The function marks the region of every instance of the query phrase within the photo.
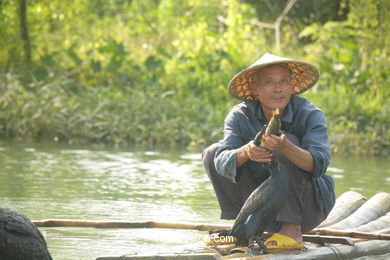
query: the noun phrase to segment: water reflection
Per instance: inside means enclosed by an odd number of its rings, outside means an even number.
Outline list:
[[[60,218],[73,219],[145,221],[178,221],[231,223],[219,220],[219,207],[210,183],[204,172],[199,153],[189,154],[181,151],[122,149],[35,144],[31,145],[12,143],[2,143],[0,149],[0,206],[19,210],[32,219]],[[120,255],[134,253],[173,252],[201,245],[200,241],[205,234],[200,232],[180,230],[144,229],[140,230],[118,229],[101,230],[86,228],[45,228],[48,244],[55,259],[92,259],[104,255]],[[367,158],[358,160],[354,158],[334,158],[327,172],[335,178],[337,195],[347,190],[356,190],[369,197],[380,191],[389,191],[390,184],[389,171],[390,163],[380,158]]]

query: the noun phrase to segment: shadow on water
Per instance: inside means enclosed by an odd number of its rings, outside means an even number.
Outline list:
[[[72,146],[56,144],[27,144],[2,142],[0,148],[0,207],[6,207],[21,211],[31,219],[63,218],[72,219],[147,221],[175,221],[232,223],[219,220],[219,208],[210,183],[204,172],[199,154],[189,154],[184,151],[162,150],[119,149],[94,146]],[[73,228],[44,228],[49,248],[55,259],[92,259],[104,255],[120,255],[134,253],[179,252],[186,248],[192,248],[200,245],[206,233],[193,231],[160,229],[109,229]],[[348,158],[334,157],[328,172],[335,179],[337,196],[348,190],[355,190],[369,197],[378,192],[390,190],[390,162],[381,158]]]

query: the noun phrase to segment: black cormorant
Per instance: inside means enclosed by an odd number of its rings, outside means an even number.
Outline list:
[[[288,194],[288,178],[286,169],[283,164],[279,163],[278,165],[272,163],[271,170],[271,176],[252,192],[244,204],[240,211],[229,234],[236,237],[240,240],[247,239],[250,254],[254,255],[258,255],[253,246],[256,242],[262,250],[262,254],[267,254],[268,250],[261,239],[262,234],[275,218],[277,214],[285,202]]]
[[[254,255],[258,255],[254,248],[255,241],[262,250],[262,254],[267,254],[268,250],[261,239],[262,234],[275,218],[279,211],[281,209],[287,198],[288,190],[288,178],[287,171],[283,164],[274,162],[262,164],[268,170],[270,177],[266,180],[250,194],[240,211],[230,232],[230,234],[236,237],[240,240],[247,239],[250,254]],[[278,109],[273,114],[273,115],[268,125],[261,130],[254,140],[255,144],[263,147],[264,136],[269,136],[272,134],[281,135],[281,123]]]
[[[0,260],[52,260],[50,253],[48,251],[46,243],[43,236],[36,226],[25,216],[18,212],[8,209],[0,208]]]

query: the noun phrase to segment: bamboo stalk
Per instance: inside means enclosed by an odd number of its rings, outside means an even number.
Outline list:
[[[387,214],[377,219],[363,225],[354,228],[355,231],[361,232],[382,233],[377,231],[383,229],[390,227],[390,212],[387,213]]]
[[[365,203],[367,200],[367,198],[360,194],[356,192],[352,191],[347,191],[338,197],[335,204],[333,208],[327,217],[318,227],[322,228],[327,227],[334,224],[339,222],[349,216]]]
[[[367,223],[372,221],[384,215],[390,211],[390,194],[385,192],[381,192],[376,194],[372,197],[359,208],[349,216],[337,223],[327,227],[327,228],[341,230],[350,230]]]
[[[169,222],[156,222],[152,221],[140,222],[114,221],[102,221],[80,220],[54,219],[48,219],[46,220],[33,220],[32,223],[38,227],[81,227],[104,228],[156,228],[179,229],[206,231],[224,229],[230,229],[232,225],[226,224],[213,224],[197,223],[175,222],[177,223]],[[356,238],[384,240],[390,240],[390,235],[386,234],[370,233],[351,231],[343,231],[319,228],[306,233],[306,234],[311,235],[332,236]]]
[[[390,235],[386,234],[372,233],[361,232],[353,231],[344,231],[329,229],[318,228],[306,233],[312,235],[339,236],[354,238],[368,239],[383,240],[390,240]]]
[[[386,234],[390,234],[390,227],[389,227],[387,228],[386,228],[376,231],[376,233]]]
[[[152,221],[140,222],[114,221],[102,221],[80,220],[54,219],[49,219],[45,220],[33,220],[32,223],[38,227],[82,227],[105,228],[159,228],[182,229],[197,230],[202,231],[206,231],[222,229],[230,229],[232,225],[214,224],[193,223],[175,222],[177,223],[168,222],[156,222]]]

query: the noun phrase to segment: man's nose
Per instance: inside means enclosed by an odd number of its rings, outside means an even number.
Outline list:
[[[281,92],[282,88],[282,86],[281,82],[276,82],[274,86],[274,91],[277,92]]]

